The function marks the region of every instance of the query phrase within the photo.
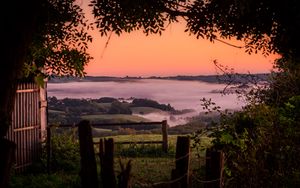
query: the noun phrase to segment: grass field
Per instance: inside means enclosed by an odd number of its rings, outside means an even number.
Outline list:
[[[111,103],[100,103],[94,102],[95,105],[101,108],[105,109],[109,109],[111,107]]]
[[[106,137],[104,138],[113,138],[115,142],[120,142],[129,141],[133,142],[142,141],[161,141],[162,139],[162,135],[160,134],[139,134],[141,135],[135,134],[131,134],[133,135],[120,135],[116,136]],[[177,136],[175,135],[168,135],[169,145],[175,146]],[[99,138],[95,137],[94,140],[99,140]]]
[[[175,167],[175,155],[176,149],[175,149],[177,137],[178,135],[168,135],[169,150],[168,153],[163,153],[161,144],[141,144],[115,145],[115,158],[114,156],[116,176],[120,171],[120,162],[125,163],[130,160],[132,164],[132,182],[133,188],[145,187],[150,187],[155,183],[167,181],[170,181],[171,176],[171,172]],[[32,187],[36,188],[53,187],[61,187],[65,188],[70,187],[80,187],[79,169],[80,162],[70,161],[77,165],[76,170],[70,171],[61,170],[59,171],[55,171],[48,175],[45,170],[43,171],[41,166],[38,166],[38,172],[30,173],[22,175],[13,175],[11,187],[13,188],[22,186],[23,187]],[[199,179],[203,179],[204,165],[205,161],[204,158],[205,153],[200,153],[201,158],[197,158],[197,151],[191,148],[190,165],[190,173],[191,177],[197,176]],[[106,137],[107,138],[113,138],[115,142],[119,142],[128,141],[132,142],[143,141],[153,141],[162,140],[162,136],[158,134],[148,134],[144,135],[125,135]],[[192,179],[191,180],[192,187],[204,187],[193,179]],[[210,143],[209,138],[204,138],[203,144],[206,145]],[[68,154],[66,159],[60,158],[60,160],[70,160]],[[72,155],[79,155],[79,153],[72,152]],[[99,138],[94,138],[95,142],[99,141]],[[97,163],[99,164],[99,158],[96,156]],[[95,151],[97,154],[97,146],[95,146]],[[61,144],[57,147],[63,147]],[[61,161],[61,165],[65,162]]]
[[[160,182],[170,181],[171,176],[171,172],[175,167],[175,157],[177,136],[182,136],[180,135],[169,135],[168,138],[169,150],[167,154],[162,151],[162,146],[159,144],[152,144],[138,145],[133,143],[139,141],[160,141],[162,138],[162,136],[158,134],[148,134],[144,135],[124,135],[108,137],[106,138],[113,138],[115,143],[119,142],[130,141],[134,144],[127,145],[116,145],[115,150],[115,168],[118,169],[120,168],[119,164],[119,160],[125,162],[131,160],[132,162],[133,187],[142,187],[146,185],[151,187],[152,184]],[[198,153],[191,147],[190,166],[190,172],[201,179],[203,179],[203,173],[204,171],[203,166],[205,162],[204,158],[205,152]],[[203,138],[203,145],[209,146],[210,142],[210,138]],[[198,182],[193,181],[194,185],[191,187],[201,187]],[[94,141],[99,141],[99,138],[94,138]],[[199,159],[198,154],[201,154]]]
[[[104,114],[102,115],[85,115],[80,117],[83,119],[85,119],[90,121],[91,123],[96,122],[112,122],[116,123],[129,122],[145,122],[150,120],[143,118],[139,116],[123,114]]]
[[[163,111],[159,109],[150,107],[133,107],[129,108],[131,109],[133,113],[138,114],[142,114],[157,113],[163,113]]]
[[[51,113],[61,114],[65,114],[65,112],[64,111],[54,110],[50,110],[49,108],[48,112]]]

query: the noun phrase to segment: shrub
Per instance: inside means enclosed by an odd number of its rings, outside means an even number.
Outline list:
[[[79,188],[80,186],[80,179],[78,175],[70,174],[58,173],[55,173],[51,174],[29,174],[16,176],[12,177],[12,179],[10,183],[10,187],[13,188],[18,188],[22,187],[31,188],[43,188],[47,187],[60,188]]]
[[[228,116],[224,116],[221,122],[221,126],[215,128],[210,136],[214,138],[213,142],[214,148],[223,150],[225,154],[225,186],[230,187],[296,187],[300,185],[299,177],[300,171],[300,162],[299,160],[300,154],[299,150],[300,146],[299,140],[300,136],[300,126],[299,122],[300,116],[300,96],[296,96],[291,98],[281,107],[270,106],[265,104],[251,105],[247,106],[244,110]]]
[[[117,147],[116,149],[118,154],[123,157],[167,157],[172,156],[173,158],[175,154],[175,150],[174,146],[170,145],[169,144],[168,153],[165,153],[162,149],[162,147],[160,143],[159,145],[153,144],[137,144],[133,143],[131,144],[126,146],[122,145],[117,145]]]
[[[79,141],[78,143],[76,129],[71,128],[70,130],[56,131],[52,130],[51,145],[51,170],[53,171],[57,171],[61,170],[66,171],[78,171],[80,166]],[[47,157],[46,148],[45,146],[43,149],[43,153],[42,160],[45,165],[46,163]]]

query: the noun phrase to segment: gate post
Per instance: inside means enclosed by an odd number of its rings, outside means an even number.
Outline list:
[[[167,130],[168,128],[167,121],[165,120],[163,121],[162,122],[162,137],[163,141],[162,146],[163,151],[166,153],[168,152],[168,134]]]
[[[173,187],[188,188],[189,184],[189,170],[190,150],[190,138],[187,136],[179,136],[177,137],[176,150],[176,169],[172,170],[172,180],[178,179],[179,178],[180,179],[179,182],[174,182],[173,185],[170,185]]]
[[[80,150],[81,162],[81,168],[80,175],[81,179],[82,187],[89,188],[98,188],[97,165],[96,167],[96,164],[95,155],[92,137],[91,127],[89,121],[85,120],[84,120],[79,123],[78,127],[79,137]]]

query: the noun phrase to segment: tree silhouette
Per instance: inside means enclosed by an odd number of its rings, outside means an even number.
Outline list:
[[[212,41],[221,39],[234,37],[245,42],[245,50],[249,53],[254,53],[261,51],[266,54],[275,52],[284,55],[291,55],[297,57],[299,56],[299,37],[297,28],[300,26],[299,2],[295,0],[288,0],[284,2],[277,0],[244,0],[240,1],[232,0],[189,0],[185,1],[177,0],[173,1],[167,0],[126,0],[122,1],[116,0],[108,0],[98,1],[94,0],[90,2],[95,16],[97,26],[102,34],[105,35],[109,32],[113,32],[119,35],[123,32],[130,32],[136,30],[142,30],[145,34],[162,33],[169,23],[178,22],[181,16],[180,21],[184,20],[186,24],[186,32]]]
[[[1,59],[2,71],[0,75],[0,84],[1,88],[0,97],[0,143],[2,147],[7,143],[4,138],[11,123],[11,115],[13,107],[17,81],[22,78],[35,76],[39,81],[46,76],[53,74],[60,75],[68,75],[81,76],[84,74],[83,67],[91,58],[87,52],[87,43],[92,41],[91,37],[86,31],[89,26],[86,21],[81,8],[75,4],[75,0],[35,0],[23,1],[9,1],[1,2],[1,6],[5,8],[5,11],[1,11],[1,43],[3,47],[1,49]],[[0,157],[0,187],[5,186],[7,181],[7,159],[4,150],[3,158]]]
[[[95,17],[95,23],[101,34],[106,35],[112,31],[119,35],[123,32],[130,32],[136,30],[143,30],[145,34],[161,34],[169,24],[183,20],[186,22],[186,33],[205,38],[211,41],[227,39],[234,37],[245,42],[245,51],[249,53],[255,53],[261,50],[265,55],[276,52],[282,55],[283,60],[278,62],[278,66],[288,66],[289,71],[299,64],[300,53],[299,48],[299,37],[298,30],[300,23],[299,1],[293,0],[280,1],[275,0],[179,0],[92,0],[89,5],[93,7],[93,13]],[[5,11],[1,11],[1,43],[3,47],[1,51],[1,63],[2,67],[0,77],[1,88],[0,101],[0,143],[6,134],[10,121],[16,87],[16,82],[22,73],[23,68],[27,66],[28,70],[37,70],[40,74],[40,68],[45,67],[59,74],[65,74],[82,75],[83,66],[90,58],[85,50],[85,43],[91,40],[79,26],[85,26],[78,7],[74,7],[75,0],[18,0],[0,2]],[[2,168],[5,161],[1,161],[0,172]],[[69,48],[73,43],[77,48]],[[64,43],[70,39],[71,44]],[[69,28],[67,23],[72,23]],[[71,62],[69,58],[76,60]],[[65,67],[71,67],[68,71]]]

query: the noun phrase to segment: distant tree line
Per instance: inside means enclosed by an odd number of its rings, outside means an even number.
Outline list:
[[[104,97],[97,99],[78,99],[70,98],[58,99],[54,96],[52,97],[48,97],[48,114],[49,124],[53,123],[70,124],[78,122],[81,120],[81,116],[88,115],[114,114],[123,114],[130,115],[133,113],[131,108],[136,107],[149,107],[159,109],[163,111],[177,112],[170,104],[161,104],[156,101],[148,99],[133,99],[132,102],[120,101],[117,99],[110,97]]]
[[[175,109],[169,104],[165,105],[167,104],[160,104],[156,101],[149,99],[135,99],[132,101],[132,105],[135,107],[150,107],[159,109],[165,111],[175,111]]]
[[[93,101],[86,99],[72,99],[70,98],[58,99],[55,97],[49,97],[48,100],[48,109],[51,110],[61,111],[67,113],[71,113],[75,115],[94,114],[105,113],[106,111],[107,110],[101,107],[102,106],[97,106]]]

